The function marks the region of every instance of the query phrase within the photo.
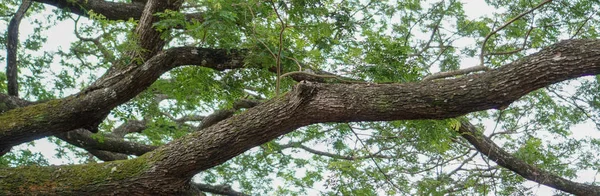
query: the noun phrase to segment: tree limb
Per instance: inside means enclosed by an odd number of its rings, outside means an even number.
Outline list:
[[[466,120],[461,120],[461,125],[459,129],[461,136],[467,140],[481,153],[487,156],[491,160],[495,162],[499,165],[514,172],[527,179],[562,191],[576,195],[600,195],[600,187],[581,183],[574,182],[551,173],[523,161],[515,157],[498,146],[491,140],[480,133],[475,126]]]
[[[63,133],[57,134],[55,136],[75,146],[80,147],[87,150],[89,149],[94,150],[100,150],[119,153],[123,154],[140,156],[157,148],[156,146],[145,145],[133,142],[126,141],[121,138],[117,138],[110,135],[100,135],[94,136],[88,130],[79,129]]]
[[[234,190],[228,185],[211,185],[199,183],[193,183],[193,186],[200,190],[200,191],[207,192],[215,194],[231,196],[247,196],[249,195]]]
[[[203,129],[219,122],[232,116],[234,113],[236,111],[243,108],[251,108],[259,104],[261,102],[253,100],[243,99],[235,102],[233,108],[231,109],[223,109],[215,111],[215,112],[208,116],[204,117],[202,121],[200,127],[199,125],[198,130],[202,130]]]
[[[169,191],[180,194],[192,177],[199,172],[216,166],[250,149],[303,126],[316,123],[329,122],[381,121],[398,120],[451,118],[477,111],[505,107],[529,92],[568,79],[600,73],[600,40],[565,40],[550,46],[532,55],[490,71],[454,79],[395,84],[339,84],[299,83],[289,92],[217,123],[200,131],[194,132],[135,159],[101,164],[53,167],[25,167],[0,169],[0,175],[11,179],[11,187],[0,187],[0,191],[17,194],[46,183],[61,181],[81,172],[78,168],[89,168],[103,175],[81,176],[80,181],[95,182],[81,185],[79,190],[60,183],[44,189],[47,193],[74,194],[89,188],[109,190],[120,190],[119,194],[149,194]],[[11,110],[0,115],[0,129],[0,147],[28,140],[20,134],[39,136],[75,129],[88,123],[100,109],[110,109],[132,98],[166,71],[185,62],[196,62],[200,59],[217,59],[213,53],[204,58],[199,49],[177,48],[160,52],[140,66],[132,68],[125,77],[107,87],[62,99]],[[49,175],[34,182],[16,176],[21,170],[32,172],[39,171]],[[227,60],[202,63],[206,67],[219,67],[234,64],[230,53],[225,55]],[[122,169],[136,171],[135,176],[125,177],[112,171]],[[98,176],[104,178],[113,176],[116,180],[108,182],[95,180]]]
[[[125,21],[131,18],[136,19],[140,19],[145,5],[145,3],[138,2],[130,3],[116,2],[101,0],[36,0],[34,1],[50,5],[69,11],[74,14],[82,16],[89,17],[89,11],[101,14],[109,20],[123,20]],[[185,15],[187,20],[191,21],[195,20],[200,22],[204,21],[204,14],[200,13],[188,13]]]
[[[31,5],[31,0],[23,0],[17,11],[10,21],[8,26],[7,43],[7,62],[6,71],[8,87],[8,94],[12,96],[18,97],[18,90],[19,92],[18,83],[17,51],[19,42],[18,40],[20,23],[26,12]]]

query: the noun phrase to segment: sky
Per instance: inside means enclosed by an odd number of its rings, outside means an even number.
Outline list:
[[[75,41],[76,37],[72,34],[74,30],[72,21],[69,20],[59,23],[43,33],[49,38],[40,51],[57,51],[57,48],[68,49],[71,42]],[[25,144],[15,147],[17,149],[29,149],[34,152],[39,152],[46,157],[50,164],[59,165],[74,163],[73,160],[60,159],[55,157],[56,151],[55,145],[44,139],[35,141],[36,145],[34,149]],[[492,13],[493,9],[485,4],[484,0],[463,0],[464,4],[464,9],[471,18],[476,18]],[[572,137],[579,138],[589,137],[600,138],[600,135],[592,123],[585,123],[573,127],[573,132]],[[29,23],[33,18],[25,18],[21,24],[20,31],[20,39],[23,40],[33,31],[33,26]],[[595,171],[582,171],[578,173],[579,177],[576,181],[583,182],[590,182],[600,177]],[[548,195],[552,193],[552,189],[542,186],[538,186],[537,183],[529,182],[528,184],[536,189],[536,195]],[[475,58],[466,58],[461,60],[461,67],[464,68],[477,65],[479,60]],[[468,40],[454,42],[459,46],[473,45],[475,42]],[[493,128],[495,121],[484,122],[488,128]],[[0,69],[4,71],[6,63],[3,60],[0,64]],[[46,10],[42,15],[48,15],[52,13],[50,10]],[[0,26],[0,31],[5,32],[6,25]],[[86,19],[82,18],[80,22],[85,23]],[[300,156],[310,156],[310,155],[301,153]],[[36,15],[34,17],[44,18],[44,16]],[[59,66],[57,63],[51,66]],[[301,176],[303,172],[298,172]],[[5,56],[5,53],[0,55]],[[55,58],[55,61],[60,60]],[[491,129],[486,130],[491,132]],[[98,75],[103,74],[99,72]],[[432,70],[434,73],[436,70]]]

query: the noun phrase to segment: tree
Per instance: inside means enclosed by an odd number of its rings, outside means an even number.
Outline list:
[[[326,184],[317,191],[331,195],[419,194],[533,194],[524,182],[528,180],[574,195],[599,195],[600,189],[594,182],[575,182],[578,171],[598,171],[600,161],[596,155],[600,147],[599,139],[569,137],[573,126],[586,122],[598,123],[600,56],[600,42],[597,38],[599,2],[595,1],[508,1],[488,2],[491,7],[505,12],[474,18],[465,14],[464,3],[456,0],[433,2],[339,1],[293,0],[287,1],[181,0],[115,1],[91,0],[8,0],[0,9],[3,21],[7,24],[7,72],[1,75],[7,82],[0,92],[0,192],[9,195],[35,194],[52,195],[195,195],[207,193],[231,195],[258,194],[302,194],[319,184]],[[77,40],[68,48],[35,55],[47,39],[42,31],[58,21],[74,21]],[[86,158],[76,164],[55,166],[25,148],[12,147],[46,137],[60,147],[59,156]],[[23,41],[17,38],[22,17],[33,17],[43,9],[53,9],[53,13],[36,23],[35,31]],[[467,58],[477,58],[477,64],[461,70]],[[280,186],[272,187],[274,178],[282,181]]]

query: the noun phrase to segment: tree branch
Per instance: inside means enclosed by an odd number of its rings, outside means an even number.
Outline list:
[[[58,8],[67,10],[74,14],[82,16],[89,17],[89,11],[101,14],[109,20],[123,20],[125,21],[131,18],[136,19],[140,19],[145,5],[145,3],[137,2],[132,3],[114,2],[102,0],[36,0],[34,1],[54,6]],[[185,16],[188,21],[197,21],[201,22],[204,21],[204,14],[200,13],[187,13]]]
[[[180,47],[166,50],[161,52],[142,65],[128,68],[120,75],[100,81],[102,87],[91,87],[75,95],[15,109],[9,105],[6,112],[0,114],[0,124],[9,126],[0,126],[0,149],[7,148],[21,143],[72,130],[97,126],[112,109],[134,97],[148,87],[161,75],[172,68],[184,65],[197,65],[218,70],[230,69],[243,67],[244,51],[209,49],[190,47]],[[0,99],[10,100],[14,103],[21,102],[0,95]]]
[[[228,185],[211,185],[199,183],[193,183],[193,186],[200,190],[200,191],[207,192],[215,194],[231,196],[248,196],[248,195],[234,190]]]
[[[539,52],[491,71],[453,79],[399,84],[339,84],[299,83],[289,92],[217,123],[200,131],[194,132],[135,159],[101,164],[52,167],[27,167],[0,169],[0,176],[7,176],[15,187],[0,187],[0,191],[5,190],[26,191],[41,184],[60,181],[80,173],[79,168],[88,167],[102,175],[85,176],[78,177],[81,181],[94,182],[82,185],[76,190],[67,184],[56,183],[43,190],[50,193],[74,194],[89,188],[111,190],[121,187],[119,194],[150,194],[170,190],[174,193],[180,193],[192,177],[199,172],[216,166],[252,148],[306,125],[325,122],[344,122],[450,118],[481,110],[505,107],[527,93],[554,83],[577,77],[600,74],[600,40],[566,40],[547,47]],[[160,52],[142,65],[132,68],[125,76],[110,86],[58,100],[11,110],[0,115],[0,133],[0,146],[8,146],[26,140],[17,136],[33,134],[37,136],[71,130],[90,122],[101,109],[110,109],[135,96],[167,70],[182,64],[177,64],[205,58],[202,65],[209,67],[219,67],[234,64],[230,55],[226,54],[226,61],[205,63],[206,59],[217,59],[212,52],[208,58],[203,57],[199,49],[179,48]],[[30,172],[43,171],[47,176],[34,182],[14,176],[21,170]],[[124,169],[138,172],[132,177],[124,177],[117,172]],[[115,181],[106,182],[95,180],[98,176],[103,178],[114,177]],[[127,182],[136,182],[136,186],[128,186]],[[23,192],[8,192],[18,194]]]
[[[234,116],[198,132],[159,148],[170,153],[160,153],[167,156],[156,167],[167,169],[175,176],[191,176],[196,173],[215,166],[255,146],[259,145],[303,126],[316,123],[327,122],[378,121],[422,119],[441,119],[455,117],[476,111],[504,107],[531,91],[571,78],[600,73],[600,41],[590,40],[570,40],[560,42],[521,60],[487,72],[454,79],[424,82],[395,84],[339,84],[299,83],[290,93],[254,107],[239,115]],[[190,152],[187,156],[175,152]]]
[[[205,128],[213,125],[219,122],[232,116],[235,112],[236,111],[243,108],[251,108],[259,104],[260,102],[253,100],[243,99],[235,102],[233,108],[231,109],[226,109],[218,110],[211,114],[212,115],[207,116],[202,120],[201,124],[198,128],[198,130],[201,130]]]
[[[313,149],[299,143],[287,143],[289,144],[280,145],[281,150],[288,148],[299,148],[316,155],[323,156],[335,159],[340,159],[353,161],[354,160],[361,160],[371,158],[389,159],[394,157],[382,155],[375,153],[359,157],[355,156],[346,156],[317,150]]]
[[[147,145],[131,142],[126,141],[121,138],[117,138],[110,135],[98,135],[94,136],[88,130],[79,129],[63,133],[57,134],[55,136],[75,146],[88,150],[98,150],[121,153],[121,154],[134,155],[140,156],[157,148],[156,146]]]
[[[10,21],[8,26],[7,43],[7,62],[6,71],[8,87],[8,94],[12,96],[19,97],[18,93],[19,89],[18,84],[18,74],[17,51],[19,42],[18,40],[20,23],[26,12],[31,5],[31,0],[23,0],[17,11]]]
[[[459,129],[461,136],[467,140],[481,153],[487,156],[491,160],[495,162],[499,165],[514,172],[527,179],[562,191],[576,195],[600,195],[600,187],[571,181],[541,169],[525,162],[513,156],[498,146],[491,140],[482,135],[477,129],[476,127],[466,120],[461,120],[461,125]]]

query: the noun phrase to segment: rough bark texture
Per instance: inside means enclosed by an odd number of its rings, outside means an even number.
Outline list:
[[[83,16],[89,16],[88,12],[92,11],[95,13],[99,13],[103,15],[110,20],[127,20],[131,18],[136,19],[140,19],[145,6],[145,2],[134,1],[133,3],[129,3],[113,2],[102,0],[34,0],[37,2],[43,3],[49,5],[55,6],[59,8],[66,9],[72,13]],[[189,20],[203,21],[203,15],[200,13],[190,13],[185,16]]]
[[[155,146],[146,145],[133,142],[129,142],[125,141],[121,138],[116,138],[113,136],[109,135],[94,137],[92,135],[89,131],[81,129],[70,131],[65,133],[61,133],[56,135],[55,136],[71,144],[85,149],[104,150],[104,151],[117,152],[124,154],[135,155],[139,156],[144,154],[155,149]]]
[[[219,70],[243,67],[243,54],[235,51],[228,53],[224,50],[217,50],[187,47],[182,47],[161,51],[142,65],[130,67],[123,71],[116,72],[110,77],[105,77],[97,86],[93,86],[79,94],[60,99],[10,110],[0,114],[0,124],[8,126],[0,126],[0,148],[8,148],[21,143],[80,128],[94,127],[101,122],[110,110],[134,97],[150,85],[163,73],[177,66],[194,64]]]
[[[130,188],[128,193],[160,194],[180,192],[171,192],[188,186],[187,182],[194,174],[222,163],[247,150],[305,125],[322,122],[339,122],[417,119],[437,119],[455,117],[475,111],[504,107],[527,93],[545,86],[571,78],[600,73],[600,44],[599,40],[570,40],[558,43],[526,58],[491,71],[456,79],[400,84],[343,84],[299,83],[292,91],[250,109],[239,115],[233,116],[207,128],[161,147],[136,159],[119,162],[124,164],[145,159],[145,169],[136,175],[142,176],[93,184],[96,190],[117,190],[132,185],[133,181],[146,189],[142,190]],[[48,103],[34,105],[9,111],[0,116],[0,123],[8,115],[15,116],[21,121],[28,122],[12,128],[28,127],[22,131],[33,130],[28,128],[55,126],[67,122],[70,117],[86,115],[84,111],[70,109],[91,105],[95,108],[113,107],[117,104],[111,100],[127,99],[125,95],[103,96],[102,102],[89,101],[77,107],[65,107],[74,104],[69,102],[85,101],[107,90],[97,90],[90,93]],[[62,169],[65,175],[29,182],[20,182],[23,178],[7,178],[13,186],[3,186],[4,191],[30,190],[34,187],[53,185],[45,189],[49,193],[63,194],[65,190],[81,191],[65,184],[53,183],[73,176],[76,170]],[[133,75],[141,75],[141,81],[155,79],[174,64],[176,55],[162,52],[142,66],[155,67],[152,77],[145,75],[142,67],[129,73]],[[43,109],[52,106],[62,121],[46,121],[19,114],[31,108]],[[113,91],[123,92],[132,91],[127,86],[149,85],[149,81],[141,82],[125,79],[110,87]],[[30,169],[18,168],[0,170],[0,176],[8,176],[23,172],[27,173]],[[65,166],[66,167],[84,168],[107,167],[95,165]],[[107,178],[117,179],[118,173],[103,172]],[[95,182],[93,177],[78,179],[82,182]],[[0,141],[7,142],[7,136],[3,134]],[[51,167],[55,170],[45,171],[51,173],[63,167]],[[0,133],[13,133],[10,128]],[[163,189],[148,188],[163,185]]]
[[[130,100],[149,86],[167,71],[178,66],[195,65],[219,70],[242,68],[245,51],[209,49],[182,47],[163,50],[165,43],[151,25],[158,20],[153,14],[168,9],[177,10],[181,5],[181,1],[150,0],[146,2],[126,3],[117,3],[98,0],[73,1],[59,0],[38,0],[36,1],[68,9],[75,14],[86,15],[90,9],[111,19],[140,18],[136,31],[137,42],[144,52],[140,53],[133,52],[123,55],[132,58],[140,58],[142,63],[126,63],[113,65],[110,70],[90,87],[75,95],[42,103],[31,103],[5,95],[0,96],[0,154],[15,145],[52,135],[56,135],[81,147],[88,146],[92,152],[111,160],[122,158],[122,153],[142,155],[134,159],[96,164],[65,166],[4,168],[0,170],[0,193],[11,195],[35,194],[46,195],[174,195],[197,194],[197,189],[229,191],[218,186],[210,187],[191,185],[190,180],[193,175],[222,163],[250,149],[303,126],[324,122],[345,122],[451,118],[477,111],[505,107],[529,92],[568,79],[600,73],[600,40],[566,40],[553,45],[535,54],[496,69],[455,79],[439,80],[397,84],[337,84],[302,82],[296,85],[292,91],[255,106],[238,115],[231,116],[231,111],[208,118],[202,129],[161,147],[132,146],[119,140],[107,140],[114,146],[108,146],[89,139],[91,134],[81,128],[93,131],[96,127],[113,108]],[[513,159],[507,153],[500,150],[485,154],[500,165],[518,173],[524,177],[570,193],[583,195],[600,193],[599,187],[574,183]],[[493,149],[498,147],[479,137],[465,137],[479,149]]]

